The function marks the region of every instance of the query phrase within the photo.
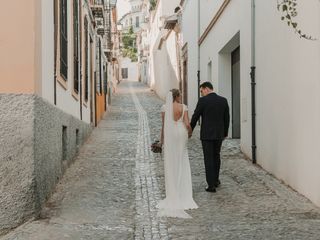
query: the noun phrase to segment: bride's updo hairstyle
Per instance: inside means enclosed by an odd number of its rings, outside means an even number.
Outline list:
[[[173,90],[169,90],[172,92],[173,102],[179,97],[180,97],[181,93],[180,94],[180,90],[176,89],[171,89]]]

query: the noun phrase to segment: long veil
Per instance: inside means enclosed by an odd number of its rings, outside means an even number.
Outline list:
[[[166,198],[159,202],[158,206],[159,210],[158,215],[161,216],[173,217],[186,218],[190,218],[191,216],[185,212],[182,208],[179,194],[178,190],[180,182],[181,162],[177,158],[177,150],[176,148],[177,144],[175,136],[176,127],[174,122],[173,111],[173,101],[172,92],[170,91],[166,97],[165,111],[164,132],[164,160],[165,180]]]
[[[170,136],[172,132],[174,127],[173,108],[173,100],[172,93],[171,91],[167,94],[166,98],[165,111],[164,131],[164,144],[165,154],[168,154],[170,149],[171,151],[173,147],[172,140],[173,142],[173,138]]]

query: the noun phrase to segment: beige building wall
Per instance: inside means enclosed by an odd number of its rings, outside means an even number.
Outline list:
[[[16,0],[11,0],[9,1],[3,1],[0,10],[0,27],[1,31],[0,42],[0,93],[35,93],[36,91],[35,83],[36,75],[35,71],[36,55],[35,47],[36,45],[35,25],[36,21],[37,12],[36,4],[39,0],[30,0],[26,1]]]

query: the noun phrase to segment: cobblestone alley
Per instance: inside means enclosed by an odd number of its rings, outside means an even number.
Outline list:
[[[240,154],[237,140],[228,140],[223,143],[221,186],[216,193],[209,193],[204,190],[206,186],[201,145],[199,138],[199,129],[196,130],[190,142],[189,149],[193,182],[194,198],[200,208],[189,212],[193,219],[158,219],[155,206],[158,200],[164,196],[163,162],[160,156],[152,153],[149,147],[152,141],[159,138],[160,128],[160,108],[163,103],[151,90],[139,82],[122,82],[110,110],[81,149],[77,158],[67,171],[43,210],[40,218],[26,223],[5,236],[0,237],[1,240],[62,240],[66,239],[89,240],[164,239],[198,240],[224,239],[228,240],[271,239],[320,239],[320,210],[308,200],[287,187],[258,167],[253,165]]]

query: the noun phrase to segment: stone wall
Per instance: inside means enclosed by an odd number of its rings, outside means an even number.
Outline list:
[[[76,154],[79,147],[84,141],[91,131],[91,126],[70,115],[63,112],[41,98],[33,95],[13,94],[0,94],[0,207],[0,233],[17,226],[29,218],[37,215],[48,197],[49,197],[55,186]]]

